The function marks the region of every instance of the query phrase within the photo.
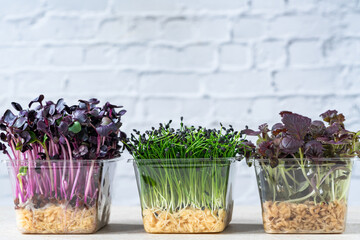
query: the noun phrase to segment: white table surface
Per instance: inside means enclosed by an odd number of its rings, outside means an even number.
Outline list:
[[[25,239],[30,240],[34,239],[38,240],[45,239],[98,239],[105,240],[112,239],[121,240],[160,239],[169,240],[184,239],[188,240],[195,239],[212,239],[216,240],[229,239],[292,239],[343,239],[347,240],[352,239],[360,239],[360,207],[349,207],[347,228],[345,234],[320,234],[314,235],[304,234],[300,235],[290,234],[265,234],[263,229],[261,217],[261,211],[259,207],[249,207],[243,206],[241,207],[235,207],[233,214],[233,219],[229,227],[223,233],[215,234],[173,234],[169,235],[165,234],[149,234],[144,231],[139,207],[113,207],[110,224],[95,234],[89,235],[26,235],[19,233],[16,227],[14,210],[11,206],[7,208],[3,207],[0,208],[0,240],[18,240]]]

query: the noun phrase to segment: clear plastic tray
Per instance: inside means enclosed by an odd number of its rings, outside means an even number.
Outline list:
[[[348,195],[352,168],[354,159],[350,158],[339,158],[335,159],[317,159],[313,160],[299,159],[280,159],[279,164],[275,167],[270,167],[270,161],[261,159],[254,160],[255,169],[262,206],[262,211],[264,228],[267,233],[340,233],[344,232],[346,223],[347,205]]]
[[[117,159],[110,160],[11,160],[6,160],[13,191],[17,225],[19,230],[23,233],[48,234],[63,234],[94,233],[107,224],[109,220],[112,190],[112,180],[114,175]]]
[[[227,227],[231,220],[233,207],[232,189],[233,183],[233,174],[235,166],[233,157],[226,159],[157,159],[133,160],[139,192],[142,210],[143,221],[145,230],[150,233],[212,233],[221,232]]]

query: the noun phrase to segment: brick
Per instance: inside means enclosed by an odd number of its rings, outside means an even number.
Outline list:
[[[224,122],[228,121],[230,122],[235,121],[234,116],[236,116],[235,118],[240,120],[245,124],[243,125],[247,124],[245,122],[249,120],[249,112],[251,107],[252,101],[248,99],[244,99],[235,98],[231,99],[216,99],[213,104],[214,120]]]
[[[195,75],[181,74],[161,74],[155,73],[157,74],[151,73],[153,74],[144,74],[140,79],[140,92],[147,94],[181,94],[186,95],[191,94],[195,94],[199,92],[200,86],[199,77]]]
[[[0,21],[0,42],[10,42],[18,40],[20,38],[20,34],[17,26],[15,23],[7,21],[8,22],[2,21]]]
[[[75,47],[52,47],[51,49],[52,53],[51,62],[54,65],[65,66],[69,66],[80,65],[83,63],[83,59],[84,51],[82,47],[77,47],[73,46]]]
[[[132,13],[137,13],[144,12],[148,13],[161,12],[172,12],[179,9],[179,5],[177,1],[159,0],[134,0],[130,1],[118,0],[113,0],[112,8],[114,12],[127,13],[125,14]]]
[[[195,23],[195,38],[200,41],[208,41],[213,40],[224,41],[229,39],[230,38],[229,29],[229,22],[227,19],[217,18],[211,19],[204,18],[197,20]]]
[[[144,113],[146,117],[145,119],[150,120],[150,119],[155,122],[160,123],[168,122],[171,119],[178,119],[181,114],[181,104],[179,100],[171,97],[166,97],[168,98],[149,98],[147,99],[143,102],[144,106]]]
[[[325,17],[317,15],[288,15],[278,17],[269,23],[269,36],[278,38],[279,37],[298,37],[303,38],[316,37],[327,36],[332,34],[336,29],[336,22],[330,17]]]
[[[235,68],[239,69],[248,67],[251,63],[251,59],[250,52],[249,48],[245,45],[233,44],[227,44],[220,47],[220,65],[222,69],[229,69]]]
[[[251,94],[255,95],[262,94],[267,92],[271,92],[271,83],[270,74],[266,72],[248,71],[241,72],[221,73],[207,75],[204,77],[205,81],[206,91],[211,94],[215,97],[220,96],[238,96],[244,94]]]
[[[341,39],[337,40],[334,40],[327,43],[325,49],[325,54],[327,61],[328,61],[332,63],[349,64],[356,64],[360,63],[360,59],[359,55],[360,49],[360,40],[356,39]]]
[[[274,79],[275,83],[275,87],[279,92],[288,93],[327,93],[339,90],[335,84],[341,73],[341,68],[328,68],[324,69],[320,69],[298,70],[286,70],[280,71],[276,73]]]
[[[77,11],[100,11],[105,10],[108,2],[107,0],[87,0],[85,5],[82,0],[48,0],[47,3],[48,7],[52,10]]]
[[[360,8],[359,1],[357,0],[340,1],[336,0],[319,0],[317,3],[317,9],[318,7],[321,11],[330,12],[339,12],[349,10],[355,10]]]
[[[141,109],[138,108],[138,97],[136,96],[125,96],[123,93],[120,97],[117,93],[110,95],[107,94],[105,100],[105,96],[101,96],[101,100],[103,104],[106,101],[110,101],[108,102],[113,103],[122,106],[127,111],[125,116],[123,116],[127,118],[125,119],[134,119],[134,123],[136,118],[137,119],[141,119],[143,118]],[[135,126],[129,125],[125,125],[125,123],[122,127],[122,131],[124,131],[127,133],[132,131]]]
[[[126,37],[128,29],[128,23],[123,19],[107,19],[100,23],[100,26],[98,31],[96,35],[96,39],[102,40],[115,41],[120,41],[124,39]]]
[[[213,67],[214,63],[214,50],[211,46],[205,45],[193,45],[182,49],[178,49],[167,47],[156,47],[151,50],[150,57],[150,66],[155,68],[166,69],[193,69],[200,70],[209,69]]]
[[[279,11],[284,10],[285,6],[285,0],[276,0],[270,1],[256,0],[252,0],[251,5],[251,9],[254,11],[262,10],[263,11],[267,11],[266,13],[271,12],[268,10],[275,11]]]
[[[24,15],[38,11],[42,6],[44,1],[40,0],[26,0],[28,1],[20,0],[10,0],[12,1],[4,0],[0,0],[0,6],[2,6],[0,9],[0,17],[3,15]]]
[[[347,14],[344,18],[343,20],[344,26],[343,32],[348,36],[359,36],[360,34],[360,23],[359,25],[360,19],[360,13],[355,13],[357,14]]]
[[[191,0],[182,0],[183,5],[185,9],[198,10],[209,10],[213,11],[234,10],[244,10],[248,8],[248,1],[246,0],[224,0],[220,1],[216,0],[195,0],[197,1]]]
[[[198,125],[207,126],[205,125],[208,121],[210,117],[211,119],[212,113],[211,111],[212,107],[211,100],[202,98],[200,99],[196,99],[190,98],[192,99],[184,99],[180,102],[182,103],[181,109],[182,115],[187,123],[190,123]]]
[[[24,49],[18,48],[0,48],[0,57],[1,55],[0,62],[0,66],[5,67],[12,66],[23,65],[27,65],[33,62],[33,57],[35,49],[31,48],[22,48]]]
[[[296,10],[307,11],[312,9],[315,8],[317,0],[287,0],[287,6],[289,9]]]
[[[255,100],[252,106],[251,116],[256,118],[259,124],[264,123],[269,123],[270,128],[276,123],[281,121],[279,114],[280,112],[285,110],[294,112],[303,115],[307,116],[314,120],[320,120],[319,114],[320,114],[327,110],[324,106],[322,97],[314,96],[303,96],[291,95],[284,97],[280,98],[268,97],[263,98],[259,98]]]
[[[117,52],[115,48],[111,45],[90,45],[85,49],[84,56],[84,63],[90,65],[111,65],[115,63],[117,54],[115,53]]]
[[[230,38],[229,29],[229,22],[227,19],[215,18],[216,19],[209,18],[191,19],[184,17],[170,19],[165,22],[163,32],[163,38],[166,40],[178,42],[195,41],[225,41]]]
[[[359,79],[360,73],[360,68],[358,67],[351,67],[348,71],[347,70],[343,79],[344,80],[343,83],[344,84],[347,91],[352,92],[359,92],[360,90],[360,83]]]
[[[2,97],[0,97],[0,110],[5,110],[0,112],[4,112],[6,110],[1,108],[4,107],[6,103],[4,102],[3,101],[5,96],[13,96],[13,90],[14,88],[12,83],[14,82],[11,79],[12,77],[13,76],[5,73],[1,73],[0,71],[0,79],[1,87],[2,89],[6,89],[7,90],[3,92]]]
[[[307,65],[312,65],[321,63],[323,59],[321,46],[318,41],[295,41],[294,43],[293,41],[289,47],[290,61],[291,66],[292,65],[298,66]]]
[[[160,34],[160,29],[158,19],[154,18],[141,18],[137,19],[134,19],[125,35],[126,40],[130,40],[138,42],[141,41],[146,41],[153,40],[158,38]]]
[[[51,17],[45,17],[34,23],[32,21],[26,22],[20,25],[20,29],[21,39],[27,41],[52,40],[66,40],[83,39],[87,39],[92,38],[95,34],[96,24],[96,20],[92,18],[65,17],[58,17],[55,16]]]
[[[52,94],[51,99],[55,95],[60,95],[63,91],[63,85],[66,78],[66,73],[43,71],[28,71],[24,72],[18,73],[13,76],[14,81],[16,82],[16,86],[15,90],[17,95],[25,94],[26,97],[33,98],[38,95],[43,93]],[[46,87],[46,92],[45,90]]]
[[[111,92],[119,94],[130,94],[134,93],[137,83],[137,74],[132,72],[124,72],[108,71],[104,70],[102,71],[98,70],[98,71],[92,70],[94,71],[88,71],[70,72],[68,75],[68,82],[66,85],[66,91],[70,90],[75,93],[80,90],[85,94],[93,94],[95,95],[111,93]]]
[[[7,67],[15,67],[19,68],[28,66],[43,65],[49,64],[50,54],[49,50],[46,50],[33,47],[11,47],[9,48],[0,48],[0,66]]]
[[[233,27],[233,37],[236,39],[244,39],[259,38],[263,36],[266,29],[266,23],[264,20],[256,18],[245,18],[245,17],[236,20]]]
[[[254,100],[250,106],[250,109],[248,113],[249,114],[248,118],[253,119],[251,118],[256,118],[256,124],[248,126],[256,129],[260,124],[267,123],[270,127],[271,128],[273,124],[280,121],[280,119],[278,113],[282,111],[284,107],[280,106],[280,101],[278,98],[272,97],[259,97],[255,99]],[[251,121],[245,124],[249,124],[253,122],[253,121],[249,120]]]
[[[188,19],[185,17],[178,17],[180,18],[175,18],[167,20],[164,25],[163,27],[162,34],[162,38],[165,40],[180,42],[184,41],[188,41],[192,39],[193,39],[193,24],[194,24],[192,20]]]
[[[283,42],[275,41],[266,41],[260,43],[256,45],[255,50],[256,65],[261,68],[279,68],[283,67],[286,61],[286,56],[285,47]]]
[[[147,65],[148,59],[148,47],[141,45],[127,45],[126,47],[122,47],[117,51],[116,56],[116,63],[122,65],[122,66],[139,67],[143,67]]]

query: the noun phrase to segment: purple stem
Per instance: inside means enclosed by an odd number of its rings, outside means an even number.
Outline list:
[[[63,199],[64,198],[63,189],[63,179],[59,179],[60,183],[60,188],[61,198]],[[61,165],[59,168],[59,178],[62,176]]]
[[[75,182],[74,181],[74,174],[73,165],[72,152],[69,141],[68,141],[66,137],[64,137],[68,148],[68,153],[70,161],[70,169],[71,183]]]
[[[39,188],[40,194],[43,195],[44,193],[44,192],[41,186],[41,178],[40,181],[38,177],[37,180],[37,185]]]
[[[97,187],[91,199],[91,204],[93,202],[95,198],[98,191],[98,189]]]
[[[55,194],[55,198],[57,198],[57,176],[56,171],[57,173],[56,168],[56,164],[54,161],[53,165],[53,169],[54,181]]]
[[[84,200],[85,204],[87,200],[87,197],[90,185],[91,182],[90,182],[94,166],[94,161],[92,161],[88,176],[88,177],[85,190]]]
[[[74,183],[73,182],[73,186],[70,197],[70,201],[73,197],[73,196],[76,186],[79,176],[80,172],[80,161],[78,164],[78,167]]]

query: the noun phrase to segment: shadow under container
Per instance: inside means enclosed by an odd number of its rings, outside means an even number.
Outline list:
[[[234,169],[235,167],[235,158],[228,158],[224,159],[155,159],[133,160],[140,198],[144,228],[147,233],[214,233],[221,232],[227,227],[231,220],[233,208],[233,198],[232,194]]]
[[[264,229],[266,233],[343,233],[345,230],[347,210],[348,195],[354,158],[344,158],[330,159],[326,158],[313,160],[305,159],[279,159],[279,164],[275,167],[270,167],[270,160],[260,159],[254,160],[255,171],[257,179],[261,201]]]
[[[23,233],[42,234],[85,234],[94,233],[109,223],[112,189],[112,182],[115,171],[116,164],[119,159],[113,159],[109,160],[7,160],[8,170],[13,191],[17,225],[19,231]]]

